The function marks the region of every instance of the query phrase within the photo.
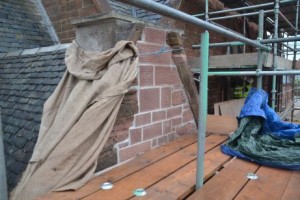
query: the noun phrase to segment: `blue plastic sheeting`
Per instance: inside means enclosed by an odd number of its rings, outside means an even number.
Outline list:
[[[241,111],[239,118],[241,118],[252,116],[259,116],[265,119],[262,133],[267,134],[271,134],[278,138],[282,138],[286,139],[295,140],[300,137],[300,125],[287,122],[283,122],[277,114],[273,109],[269,107],[268,102],[268,96],[266,92],[262,90],[257,90],[256,88],[252,88],[250,91],[248,96]]]
[[[222,152],[228,155],[237,157],[264,165],[283,168],[300,170],[300,125],[282,121],[273,109],[268,106],[268,94],[264,91],[253,88],[251,89],[239,116],[239,127],[230,138],[227,143],[221,146]]]

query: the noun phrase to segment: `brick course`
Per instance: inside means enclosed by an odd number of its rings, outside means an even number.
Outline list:
[[[136,155],[141,149],[148,148],[155,148],[171,141],[180,135],[187,133],[194,132],[196,128],[188,105],[181,81],[178,74],[177,69],[174,65],[170,53],[166,53],[157,55],[148,55],[148,53],[158,51],[161,47],[165,45],[166,31],[155,28],[146,27],[142,36],[142,40],[137,42],[137,46],[141,55],[140,57],[138,79],[139,113],[135,114],[133,126],[130,128],[129,133],[130,137],[128,138],[130,145],[123,148],[117,145],[119,152],[119,161],[124,161]],[[179,134],[175,131],[179,130]]]

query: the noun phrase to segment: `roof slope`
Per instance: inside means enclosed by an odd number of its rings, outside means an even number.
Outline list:
[[[47,29],[46,25],[42,22],[42,18],[34,2],[34,1],[15,0],[13,1],[8,0],[0,1],[0,52],[6,52],[15,51],[21,49],[27,49],[45,46],[53,45],[53,43]]]
[[[65,48],[53,51],[53,49],[57,49],[62,46],[54,46],[40,49],[40,53],[35,53],[37,49],[23,51],[23,55],[17,56],[10,53],[0,59],[0,104],[2,112],[2,118],[4,137],[4,142],[7,170],[7,178],[9,190],[13,189],[26,167],[31,155],[38,136],[39,129],[43,106],[44,103],[54,90],[62,77],[65,70],[64,55],[65,57]]]

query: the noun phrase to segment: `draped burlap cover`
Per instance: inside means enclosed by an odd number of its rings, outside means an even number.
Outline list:
[[[97,52],[85,51],[80,49],[74,41],[67,50],[65,57],[65,61],[67,69],[61,81],[54,92],[46,102],[44,107],[41,125],[38,140],[31,159],[25,172],[24,172],[21,180],[13,192],[11,199],[16,200],[31,200],[38,196],[44,195],[50,191],[59,191],[79,188],[91,178],[97,165],[97,159],[110,134],[117,116],[122,100],[130,85],[136,76],[138,59],[137,54],[137,49],[132,42],[124,41],[119,41],[113,48],[103,52]]]

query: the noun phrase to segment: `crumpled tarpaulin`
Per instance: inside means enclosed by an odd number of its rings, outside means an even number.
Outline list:
[[[137,49],[132,42],[124,41],[120,41],[113,48],[103,52],[91,52],[82,50],[74,43],[66,50],[65,61],[67,69],[61,81],[54,92],[46,102],[44,107],[41,125],[38,140],[31,159],[27,168],[12,195],[12,200],[30,200],[52,191],[72,190],[77,189],[87,182],[93,176],[97,163],[98,157],[110,134],[117,116],[122,100],[130,85],[137,75],[137,67],[138,59],[137,54]]]
[[[268,96],[266,92],[252,88],[241,111],[239,118],[239,125],[237,130],[231,136],[227,143],[221,146],[222,152],[228,155],[235,156],[247,160],[253,161],[260,164],[270,166],[288,169],[293,169],[300,170],[300,125],[282,121],[273,109],[268,106]]]

